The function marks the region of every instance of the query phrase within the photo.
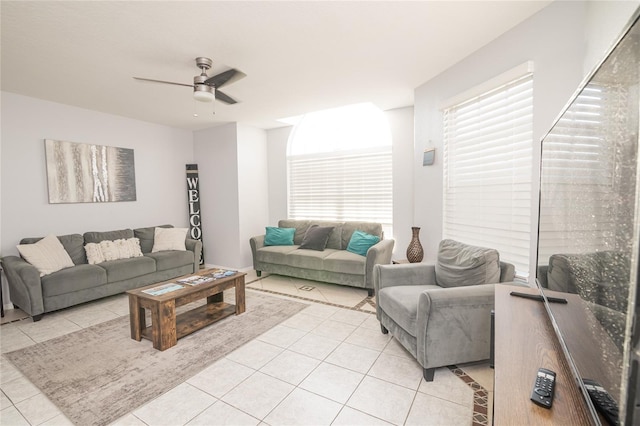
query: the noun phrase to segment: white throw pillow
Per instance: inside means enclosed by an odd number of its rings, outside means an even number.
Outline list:
[[[130,238],[126,240],[124,240],[127,247],[127,252],[128,250],[129,257],[139,257],[143,256],[143,254],[141,250],[141,247],[139,238]]]
[[[103,254],[99,243],[87,243],[85,246],[85,250],[87,258],[89,264],[96,264],[101,263],[105,261],[104,255]]]
[[[22,257],[39,270],[41,277],[66,268],[74,266],[74,263],[58,239],[55,235],[49,235],[35,243],[18,245],[17,248]]]
[[[154,235],[154,244],[152,250],[154,252],[169,250],[178,250],[185,251],[186,249],[185,242],[188,230],[187,228],[164,228],[156,227]]]
[[[128,238],[130,239],[104,240],[99,243],[89,243],[85,245],[85,250],[87,254],[88,264],[94,264],[101,263],[106,261],[139,257],[143,256],[138,238]]]
[[[102,240],[99,244],[101,250],[105,261],[118,260],[120,255],[117,244],[115,242],[110,240]]]

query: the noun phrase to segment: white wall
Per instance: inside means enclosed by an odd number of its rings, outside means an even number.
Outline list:
[[[239,232],[239,214],[237,128],[236,122],[225,125],[194,132],[193,144],[194,148],[194,162],[198,163],[200,183],[203,239],[205,263],[231,267],[239,267],[236,262],[240,251]]]
[[[269,197],[267,153],[267,134],[265,130],[239,124],[238,131],[239,216],[239,235],[240,247],[238,267],[247,267],[253,264],[249,241],[252,236],[265,234],[265,227],[269,221]]]
[[[150,226],[168,223],[181,227],[188,226],[185,181],[185,165],[193,159],[192,132],[171,128],[27,97],[6,92],[1,92],[1,143],[0,242],[2,255],[17,255],[16,246],[22,238],[54,234],[58,235]],[[48,204],[44,138],[128,148],[134,149],[137,201],[132,202]],[[3,285],[3,295],[6,307],[10,296],[7,287]]]
[[[2,156],[1,226],[2,232],[1,246],[3,255],[17,254],[16,246],[21,238],[105,230],[151,226],[168,223],[183,227],[188,225],[186,201],[185,165],[193,159],[192,132],[152,124],[4,92],[1,100],[2,112],[1,146]],[[128,148],[134,149],[137,201],[131,202],[48,204],[48,198],[44,138]]]
[[[385,115],[389,123],[392,138],[393,168],[393,235],[384,237],[395,239],[393,254],[393,259],[405,259],[407,247],[411,239],[411,228],[414,224],[414,191],[420,191],[414,186],[413,175],[414,167],[422,167],[422,157],[419,163],[414,162],[414,132],[413,128],[414,114],[413,106],[385,111]],[[427,233],[421,232],[421,240],[428,237]]]
[[[264,227],[268,221],[268,208],[269,204],[267,162],[267,136],[264,130],[234,123],[224,125],[200,131],[194,132],[194,150],[195,160],[199,165],[201,203],[203,227],[203,239],[206,263],[240,269],[246,268],[252,265],[252,260],[249,243],[249,237],[264,233]]]
[[[590,73],[603,59],[603,53],[608,52],[621,34],[622,29],[628,24],[631,17],[640,4],[640,0],[629,0],[625,1],[598,1],[590,2],[587,7],[586,17],[587,41],[587,50],[584,62],[584,71],[585,75]]]
[[[439,109],[443,101],[467,90],[529,60],[534,61],[534,68],[533,177],[534,185],[531,210],[532,216],[531,265],[535,265],[538,201],[539,161],[540,141],[593,66],[601,60],[640,2],[555,2],[532,17],[415,90],[415,131],[416,137],[414,165],[418,163],[424,149],[431,140],[437,148],[435,165],[428,167],[416,167],[414,177],[415,222],[430,234],[425,246],[425,259],[434,261],[438,243],[442,237],[442,114]]]
[[[293,128],[292,126],[282,127],[283,128],[272,129],[267,131],[267,150],[268,172],[269,208],[269,213],[267,226],[277,226],[278,220],[288,218],[287,183],[287,164],[286,159],[288,139]]]

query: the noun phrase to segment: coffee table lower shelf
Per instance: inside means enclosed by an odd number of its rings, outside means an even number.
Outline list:
[[[194,309],[176,315],[176,339],[179,339],[236,313],[236,306],[225,302],[213,304],[206,304]],[[141,331],[141,337],[153,342],[153,326],[150,325]]]

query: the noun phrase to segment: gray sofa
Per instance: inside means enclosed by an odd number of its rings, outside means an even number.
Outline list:
[[[394,243],[394,239],[383,239],[382,225],[377,223],[353,221],[337,222],[286,219],[278,221],[278,228],[295,228],[294,245],[282,246],[264,246],[264,235],[256,236],[250,239],[254,268],[260,277],[262,271],[277,274],[318,281],[364,288],[368,290],[369,295],[373,295],[373,267],[377,264],[390,264]],[[308,228],[313,225],[335,227],[329,236],[326,248],[322,251],[298,249]],[[356,230],[380,237],[380,241],[369,249],[365,257],[346,250],[352,236]]]
[[[152,253],[155,227],[101,232],[91,232],[58,236],[59,240],[75,265],[41,277],[39,270],[21,257],[15,256],[6,256],[2,258],[2,263],[10,291],[10,297],[13,304],[32,316],[34,321],[38,321],[46,313],[115,294],[146,285],[170,279],[198,271],[202,242],[195,240],[185,239],[186,251],[170,250]],[[104,240],[130,239],[138,237],[143,256],[124,259],[112,260],[96,264],[88,264],[84,245],[90,243],[98,243]],[[24,238],[19,244],[33,244],[43,238]],[[162,225],[164,229],[173,225]]]

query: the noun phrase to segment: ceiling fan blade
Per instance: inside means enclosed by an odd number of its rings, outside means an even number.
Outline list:
[[[218,88],[226,84],[229,84],[238,80],[246,76],[247,75],[235,69],[230,69],[228,70],[213,76],[209,78],[205,81],[205,84]]]
[[[145,81],[159,83],[175,85],[190,87],[195,87],[191,84],[186,84],[173,82],[167,81],[158,80],[145,78],[133,77],[135,79],[141,81]]]
[[[215,99],[228,104],[235,104],[238,102],[237,101],[224,93],[216,89],[215,92]]]

